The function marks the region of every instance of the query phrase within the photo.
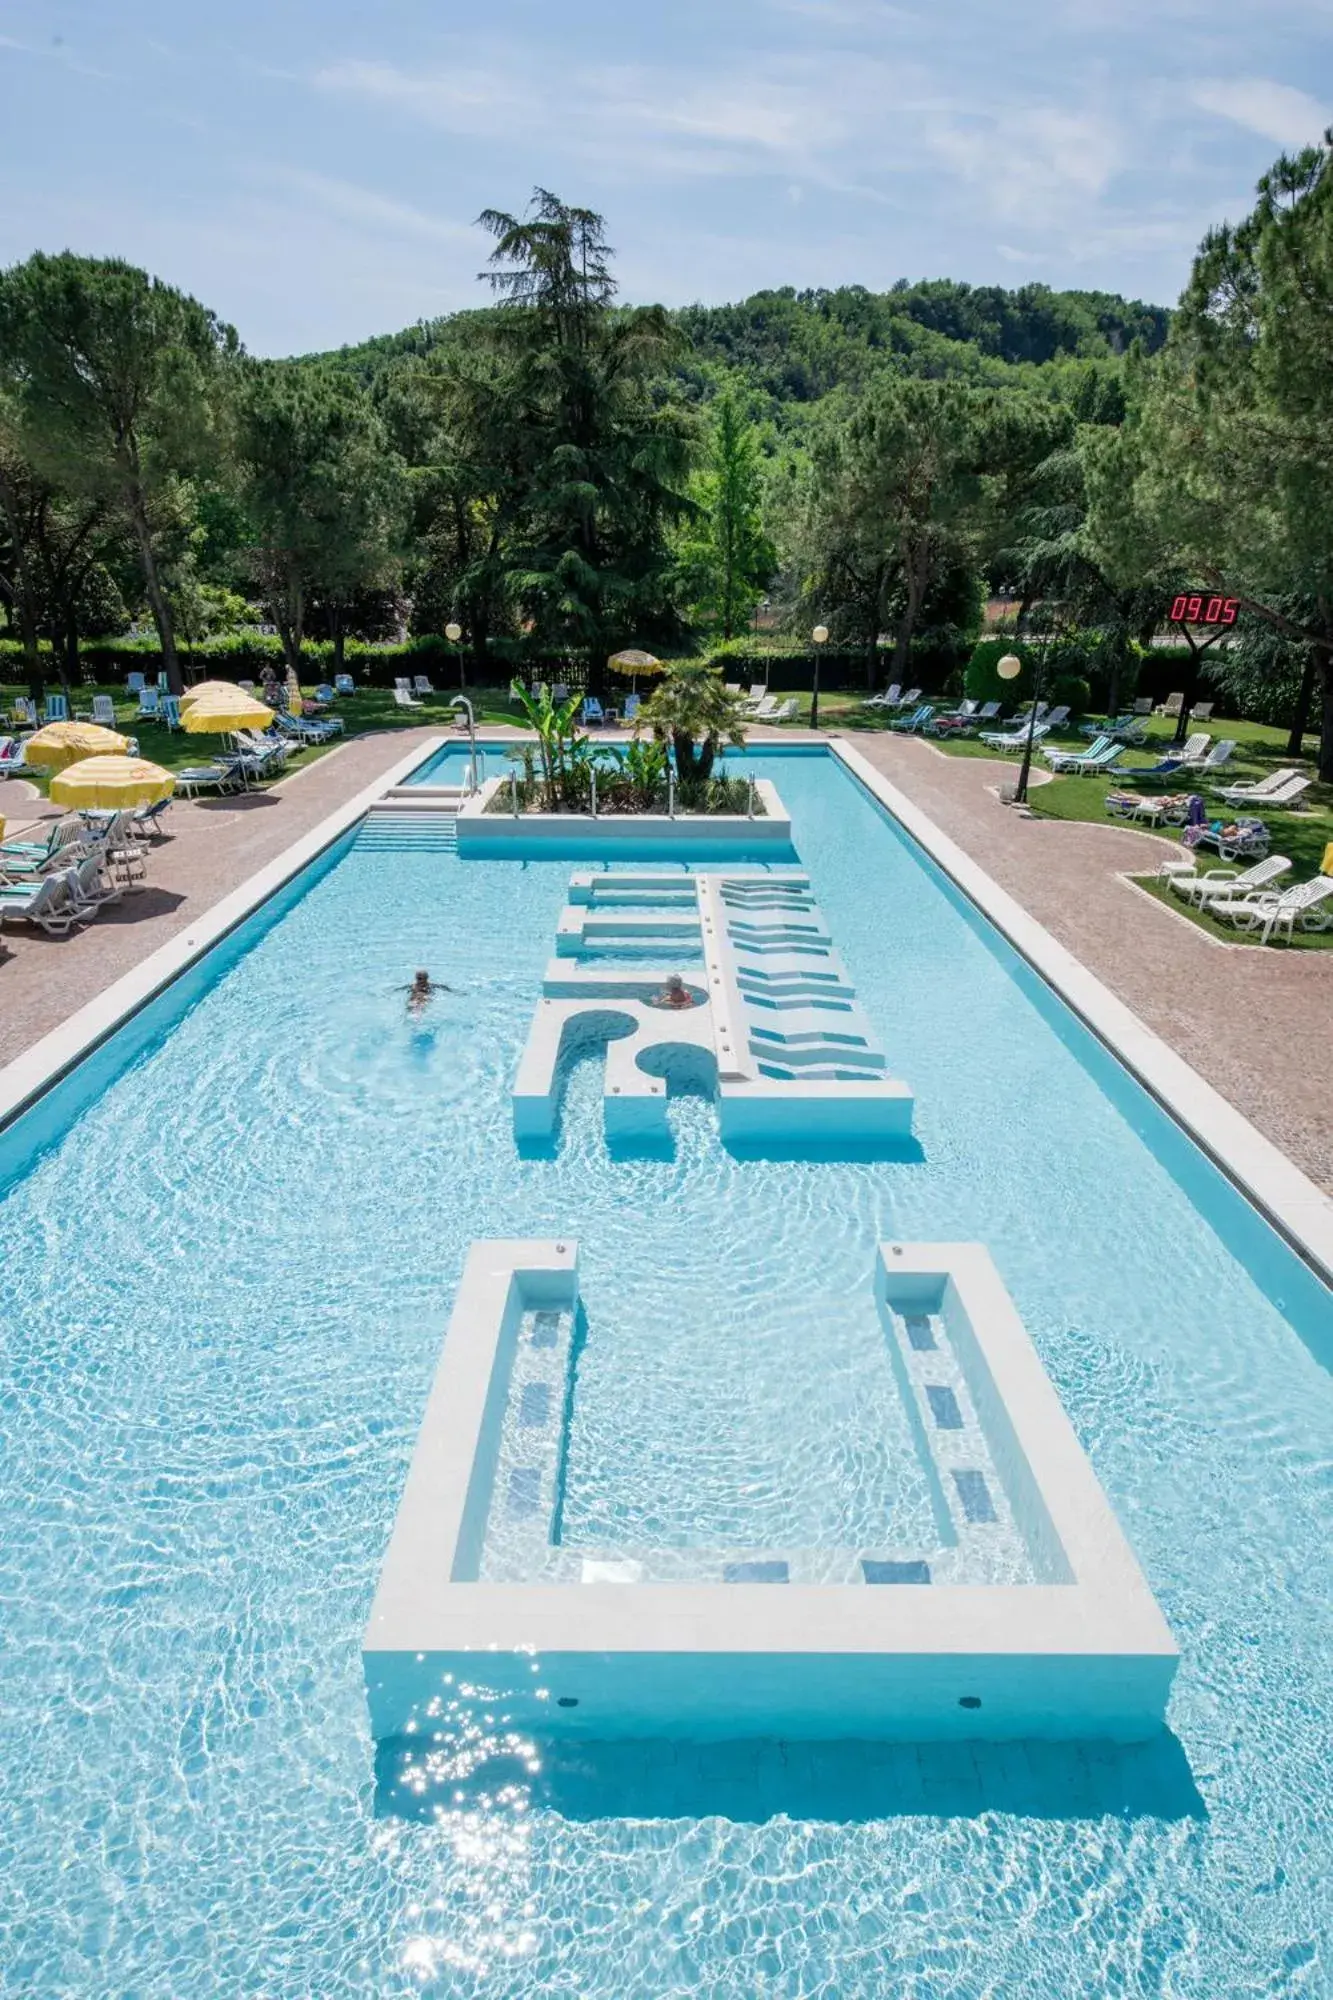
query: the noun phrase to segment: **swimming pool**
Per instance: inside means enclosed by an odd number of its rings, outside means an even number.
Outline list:
[[[237,938],[122,1072],[116,1043],[92,1058],[85,1089],[0,1204],[5,1417],[0,1648],[0,1990],[39,1994],[836,1995],[1311,1994],[1329,1990],[1327,1633],[1330,1389],[1325,1294],[830,758],[756,757],[791,809],[800,856],[894,1069],[913,1084],[921,1159],[856,1163],[735,1161],[720,1145],[710,1105],[679,1099],[671,1159],[611,1160],[595,1072],[575,1073],[554,1158],[517,1157],[507,1099],[571,866],[343,847],[252,945]],[[649,1745],[475,1777],[461,1756],[442,1791],[372,1758],[357,1649],[466,1245],[475,1236],[578,1234],[589,1322],[567,1478],[570,1527],[831,1535],[920,1497],[864,1449],[827,1477],[829,1426],[869,1425],[884,1355],[865,1294],[878,1239],[978,1237],[988,1244],[1181,1646],[1168,1745],[1134,1757],[1024,1749]],[[399,990],[419,964],[459,989],[411,1024]]]

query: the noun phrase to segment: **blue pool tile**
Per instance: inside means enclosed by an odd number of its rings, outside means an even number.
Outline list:
[[[777,1560],[755,1560],[731,1563],[724,1566],[723,1581],[729,1583],[786,1583],[789,1578],[788,1562]]]
[[[993,1522],[997,1519],[985,1475],[975,1470],[955,1470],[953,1477],[964,1513],[968,1521],[974,1523]]]
[[[941,1429],[954,1430],[963,1428],[963,1419],[954,1391],[945,1385],[927,1385],[925,1391],[936,1426]]]
[[[523,1386],[519,1408],[519,1423],[523,1426],[543,1426],[548,1422],[550,1413],[550,1388],[548,1384],[532,1382]]]
[[[879,1560],[863,1558],[861,1562],[865,1584],[872,1585],[912,1584],[928,1584],[932,1581],[929,1564],[923,1560]]]
[[[535,1312],[531,1338],[531,1346],[539,1348],[547,1348],[557,1345],[560,1332],[560,1314],[556,1311],[547,1310]]]
[[[508,1495],[508,1511],[512,1516],[529,1516],[537,1512],[540,1501],[541,1473],[538,1467],[519,1467],[510,1471]]]
[[[930,1319],[924,1315],[905,1315],[905,1325],[910,1346],[916,1351],[934,1351],[937,1345]]]

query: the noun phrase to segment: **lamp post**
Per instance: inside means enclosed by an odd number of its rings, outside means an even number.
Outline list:
[[[1046,661],[1044,647],[1036,658],[1024,750],[1018,779],[1014,791],[1013,804],[1026,805],[1035,735],[1035,730]],[[998,676],[1007,681],[1016,679],[1022,671],[1022,661],[1017,655],[1008,654],[997,663],[996,671]]]
[[[819,728],[818,715],[820,667],[820,649],[827,642],[829,635],[828,628],[821,624],[813,628],[811,635],[815,650],[813,658],[812,697],[810,716],[810,728],[815,729]]]
[[[462,629],[458,622],[452,620],[445,626],[445,636],[451,644],[457,646],[462,636]],[[465,685],[464,662],[461,651],[458,656],[460,691]]]
[[[759,632],[761,614],[767,614],[770,607],[770,600],[765,597],[757,601],[754,610],[754,635],[757,640]],[[766,694],[768,692],[771,661],[771,657],[766,650],[764,685]]]

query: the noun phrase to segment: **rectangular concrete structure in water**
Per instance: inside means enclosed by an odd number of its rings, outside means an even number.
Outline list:
[[[980,1244],[881,1244],[873,1281],[891,1357],[933,1487],[937,1545],[918,1557],[865,1555],[845,1583],[800,1583],[798,1551],[718,1559],[709,1580],[652,1582],[647,1562],[557,1548],[561,1457],[579,1309],[577,1245],[564,1242],[477,1242],[470,1252],[362,1647],[373,1732],[378,1740],[431,1731],[474,1704],[522,1731],[592,1737],[992,1738],[1145,1739],[1161,1729],[1178,1651],[988,1252]],[[488,1537],[498,1510],[519,1526],[509,1559],[531,1566],[533,1580],[486,1581]],[[1026,1581],[972,1583],[967,1557],[993,1537]]]

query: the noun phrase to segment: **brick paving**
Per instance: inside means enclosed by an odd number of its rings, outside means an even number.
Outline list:
[[[1333,954],[1221,947],[1196,928],[1123,884],[1119,874],[1149,872],[1165,844],[1128,829],[1022,818],[1001,806],[992,789],[1010,768],[981,759],[949,757],[916,739],[858,733],[848,739],[1149,1024],[1322,1186],[1333,1189]],[[150,850],[148,889],[104,910],[93,925],[64,939],[47,939],[7,925],[0,967],[0,1063],[7,1062],[121,975],[437,729],[381,732],[355,739],[267,791],[246,797],[174,803],[168,821],[171,837]],[[10,832],[56,811],[13,780],[0,793]]]
[[[0,942],[0,1064],[8,1062],[164,943],[349,798],[405,756],[413,745],[440,731],[426,728],[378,732],[351,740],[265,790],[224,798],[174,801],[165,820],[169,837],[150,845],[147,857],[149,886],[105,907],[91,924],[62,938],[48,938],[21,925],[5,924]],[[59,817],[59,810],[18,779],[0,785],[0,808],[10,838],[23,826]]]
[[[1333,953],[1220,945],[1195,926],[1117,878],[1126,873],[1150,874],[1169,844],[1144,833],[1097,824],[1025,818],[1001,805],[992,788],[1014,775],[1012,765],[946,754],[919,740],[858,732],[847,740],[921,808],[1006,890],[1312,1178],[1333,1193]]]

